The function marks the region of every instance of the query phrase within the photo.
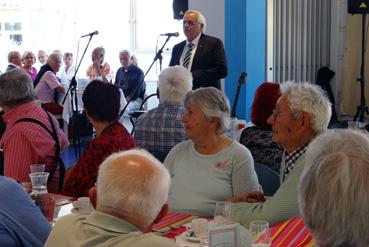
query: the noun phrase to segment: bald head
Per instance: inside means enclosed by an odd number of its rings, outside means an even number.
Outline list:
[[[117,153],[110,156],[101,164],[97,181],[97,210],[117,216],[128,217],[143,220],[145,225],[149,225],[153,223],[165,203],[166,203],[170,184],[170,177],[168,171],[159,161],[146,151],[142,150],[130,150]]]

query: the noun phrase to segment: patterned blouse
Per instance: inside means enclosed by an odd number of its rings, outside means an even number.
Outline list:
[[[282,160],[283,150],[280,146],[272,141],[272,131],[270,130],[260,128],[256,126],[252,126],[247,128],[243,130],[240,139],[240,143],[247,147],[251,152],[255,162],[260,163],[267,166],[271,168],[279,173],[280,165]]]

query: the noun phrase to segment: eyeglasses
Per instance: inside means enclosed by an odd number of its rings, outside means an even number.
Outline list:
[[[272,113],[272,117],[275,119],[280,116],[282,115],[293,114],[290,112],[279,112],[274,109]]]
[[[184,25],[187,24],[191,26],[193,25],[200,24],[197,22],[195,22],[191,20],[184,20],[182,24]]]

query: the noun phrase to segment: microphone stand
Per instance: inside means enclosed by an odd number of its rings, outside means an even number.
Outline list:
[[[64,105],[65,102],[69,92],[71,93],[71,98],[72,120],[72,124],[74,120],[75,127],[73,130],[73,144],[75,147],[75,154],[76,158],[79,158],[81,154],[80,141],[80,129],[78,115],[78,104],[77,89],[77,85],[76,76],[80,67],[87,50],[92,39],[93,35],[92,33],[86,46],[73,76],[71,81],[67,92],[63,99],[62,104]],[[74,95],[74,100],[73,99],[73,93]],[[73,100],[74,104],[73,106]]]
[[[363,122],[365,113],[369,114],[369,110],[367,106],[366,107],[365,90],[365,75],[364,71],[365,65],[365,35],[366,19],[366,15],[368,14],[362,14],[362,23],[361,52],[361,58],[360,77],[356,80],[360,82],[360,104],[361,105],[357,106],[357,111],[354,117],[354,121],[358,121]]]
[[[121,118],[129,104],[132,100],[132,96],[136,93],[143,83],[144,82],[147,75],[157,60],[159,59],[160,63],[160,71],[162,68],[161,69],[162,63],[162,53],[165,46],[171,37],[172,36],[167,36],[167,38],[166,40],[162,46],[157,52],[153,60],[153,61],[144,75],[143,79],[138,83],[134,90],[130,95],[130,99],[129,100],[126,104],[124,108],[122,110],[119,115],[119,119]]]

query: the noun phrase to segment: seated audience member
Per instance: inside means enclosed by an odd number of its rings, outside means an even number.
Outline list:
[[[96,138],[86,144],[85,149],[77,163],[70,167],[66,172],[64,183],[64,193],[70,196],[78,197],[87,196],[90,188],[93,187],[96,181],[99,167],[106,157],[115,152],[130,149],[135,146],[134,140],[122,124],[117,121],[119,112],[120,102],[120,94],[118,88],[111,84],[104,83],[98,80],[94,80],[88,84],[83,93],[82,99],[85,111],[89,120],[96,131]]]
[[[2,247],[12,247],[16,246],[29,247],[39,247],[43,246],[51,230],[51,226],[44,216],[42,214],[40,210],[32,201],[29,195],[25,191],[22,186],[15,181],[6,177],[0,176],[0,196],[1,200],[0,207],[0,242]]]
[[[37,61],[35,65],[36,70],[39,71],[42,65],[43,66],[45,64],[48,56],[47,52],[44,50],[39,50],[37,54]]]
[[[186,109],[182,120],[184,124],[186,136],[190,139],[175,146],[170,152],[163,163],[169,170],[172,180],[168,202],[170,206],[171,210],[195,215],[206,216],[212,216],[214,212],[216,202],[226,200],[232,196],[239,196],[247,192],[258,190],[258,180],[255,172],[253,159],[250,152],[246,147],[231,139],[224,134],[228,128],[230,119],[230,109],[228,100],[224,94],[219,90],[212,87],[202,88],[187,93],[184,99],[184,104]]]
[[[369,246],[369,236],[368,232],[369,224],[369,148],[369,139],[368,135],[361,132],[352,130],[336,129],[318,137],[310,144],[306,153],[305,166],[299,185],[299,200],[301,213],[304,220],[305,224],[315,239],[316,246],[324,247],[333,246]]]
[[[6,129],[0,141],[0,146],[3,150],[4,154],[4,175],[12,178],[20,182],[29,183],[30,164],[45,164],[45,171],[50,173],[48,185],[48,192],[57,193],[59,189],[59,167],[56,149],[56,142],[50,133],[43,128],[40,124],[28,121],[20,121],[21,119],[28,118],[34,119],[40,122],[52,133],[58,137],[58,141],[62,150],[68,145],[68,141],[58,124],[57,120],[50,114],[43,110],[39,105],[34,102],[34,94],[33,83],[29,75],[25,73],[22,69],[14,69],[0,76],[0,106],[5,112],[2,117],[6,125]]]
[[[122,50],[119,54],[119,59],[122,67],[118,69],[116,75],[114,84],[120,88],[123,92],[127,103],[130,99],[131,101],[128,106],[128,109],[131,111],[138,110],[142,103],[144,96],[146,88],[146,84],[144,80],[144,74],[142,70],[138,67],[132,63],[130,52],[127,50]],[[139,87],[135,92],[135,90],[138,85]]]
[[[160,237],[150,232],[154,223],[158,223],[166,214],[168,209],[167,201],[170,179],[168,172],[162,164],[146,151],[142,150],[131,150],[113,154],[104,161],[100,167],[97,182],[97,188],[92,188],[90,192],[90,198],[93,204],[96,204],[96,211],[88,216],[84,217],[74,214],[63,217],[57,221],[46,243],[45,247],[52,246],[66,247],[81,246],[127,246],[136,247],[143,246],[162,247],[177,246],[174,241],[166,238]]]
[[[309,143],[318,135],[326,130],[331,116],[331,109],[329,101],[325,94],[318,86],[307,83],[301,83],[287,82],[280,85],[281,89],[281,95],[276,104],[275,109],[272,114],[268,119],[268,123],[272,125],[273,133],[272,140],[282,146],[285,150],[282,160],[280,172],[280,179],[281,185],[273,196],[266,200],[261,192],[252,192],[238,198],[231,198],[233,202],[243,201],[248,202],[233,205],[231,211],[234,216],[234,220],[236,220],[246,227],[249,227],[249,223],[253,220],[267,220],[272,226],[286,220],[299,215],[297,195],[297,187],[305,162],[305,152]]]
[[[187,139],[185,135],[185,129],[181,120],[184,114],[183,98],[186,93],[192,89],[192,75],[188,70],[181,66],[167,67],[160,73],[158,83],[158,90],[160,103],[157,108],[155,108],[140,116],[135,125],[135,129],[134,136],[138,146],[147,150],[155,156],[158,160],[163,161],[171,149],[177,144]]]
[[[56,76],[56,74],[59,70],[61,65],[61,56],[56,53],[52,53],[47,59],[47,64],[43,65],[38,73],[34,82],[35,88],[35,94],[37,98],[41,100],[42,104],[42,108],[43,108],[53,114],[62,114],[63,110],[63,106],[58,103],[56,97],[56,92],[62,93],[66,93],[66,88],[61,84],[59,80]]]
[[[21,54],[17,51],[12,51],[8,53],[8,63],[9,63],[7,67],[5,72],[7,72],[11,70],[16,68],[20,68],[22,64],[21,58]]]
[[[256,90],[251,110],[251,122],[256,126],[248,127],[243,130],[239,141],[248,148],[251,152],[255,162],[265,165],[279,172],[280,164],[282,159],[283,149],[277,144],[272,141],[272,134],[271,125],[267,123],[267,119],[272,113],[280,94],[279,84],[276,83],[264,82]]]
[[[37,71],[35,67],[33,67],[34,62],[35,64],[36,59],[35,55],[30,51],[25,51],[23,54],[22,59],[23,67],[22,67],[24,71],[26,71],[30,76],[33,81],[35,80],[37,73]]]
[[[61,70],[61,77],[63,81],[64,84],[68,86],[72,79],[75,73],[75,67],[73,64],[73,54],[68,52],[66,53],[64,53],[63,58],[64,66]]]
[[[97,79],[104,81],[102,82],[111,83],[112,81],[113,75],[113,71],[111,70],[110,65],[106,62],[104,62],[105,53],[105,49],[102,47],[96,47],[93,51],[91,56],[93,64],[89,66],[86,72],[87,78],[88,76],[91,81]]]

